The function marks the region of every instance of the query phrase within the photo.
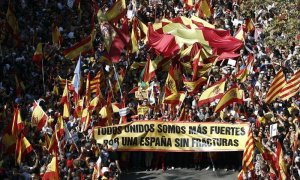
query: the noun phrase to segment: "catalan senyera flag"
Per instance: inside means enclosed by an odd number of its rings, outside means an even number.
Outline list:
[[[226,78],[225,78],[218,81],[209,87],[205,90],[203,92],[200,97],[198,102],[198,106],[201,106],[208,103],[215,101],[216,99],[220,99],[224,93],[226,81]]]
[[[90,34],[90,35],[83,39],[79,42],[77,43],[73,46],[68,49],[66,49],[63,53],[65,57],[66,58],[71,60],[74,61],[81,55],[90,54],[94,52],[93,45],[93,34]]]
[[[198,4],[196,6],[196,10],[198,14],[199,17],[203,18],[207,18],[211,17],[213,13],[212,10],[212,9],[208,0],[199,0]]]
[[[87,130],[89,126],[91,121],[89,109],[87,108],[85,108],[82,113],[81,121],[82,125],[82,131],[86,131]]]
[[[47,166],[46,171],[43,176],[42,179],[43,180],[58,180],[60,179],[59,175],[58,164],[57,155],[55,152],[54,154],[51,161]]]
[[[19,108],[15,108],[14,113],[12,127],[12,135],[17,135],[23,130],[24,126],[21,116],[20,110]]]
[[[43,53],[43,45],[42,43],[38,43],[37,47],[34,54],[32,58],[32,61],[36,63],[40,63],[43,59],[44,54]]]
[[[266,103],[270,103],[274,101],[276,98],[280,96],[280,93],[282,89],[285,85],[286,83],[285,76],[282,69],[280,69],[275,76],[272,82],[266,95],[265,101]]]
[[[39,105],[39,104],[36,103],[38,102],[34,102],[33,107],[33,109],[31,121],[33,126],[37,126],[36,127],[38,131],[42,130],[42,129],[45,125],[47,121],[48,117],[46,113],[44,111]]]
[[[284,155],[282,148],[282,147],[279,141],[277,141],[277,147],[276,156],[277,154],[276,163],[276,167],[278,171],[279,179],[280,180],[284,180],[288,178],[288,173],[287,166],[285,162]]]
[[[152,63],[149,55],[148,54],[147,61],[147,62],[144,69],[143,80],[145,82],[150,82],[150,81],[154,76],[155,78],[155,70]]]
[[[90,90],[92,93],[96,93],[98,89],[99,93],[101,91],[99,91],[102,83],[102,85],[104,84],[100,81],[102,80],[104,76],[103,71],[98,71],[96,75],[90,82]]]
[[[248,75],[252,72],[253,68],[254,59],[252,54],[249,54],[248,57],[248,61],[245,68],[242,69],[237,73],[236,78],[240,80],[241,83],[242,81],[242,83],[246,81]]]
[[[13,11],[14,11],[13,4],[9,1],[8,7],[6,15],[6,19],[8,26],[10,29],[14,37],[14,39],[18,40],[19,36],[19,27],[17,19]]]
[[[255,30],[255,26],[252,19],[250,18],[249,18],[245,21],[246,31],[251,33],[252,32]]]
[[[255,147],[253,135],[251,130],[249,130],[248,134],[248,138],[246,142],[245,149],[243,154],[242,165],[242,169],[240,173],[241,174],[245,173],[246,172],[253,171],[254,167],[253,160]],[[239,174],[239,178],[240,180],[240,176]]]
[[[297,71],[296,71],[294,75],[291,78],[285,85],[282,89],[280,93],[280,98],[283,100],[287,100],[292,97],[296,95],[299,91],[300,85],[300,70],[299,70]]]
[[[108,21],[116,21],[120,19],[121,17],[125,15],[126,11],[126,4],[125,0],[117,0],[113,5],[105,14],[99,10],[97,14],[97,15],[99,22]]]
[[[199,79],[195,81],[188,81],[185,79],[183,79],[183,82],[185,87],[189,93],[194,93],[198,91],[200,86],[206,83],[207,79],[206,77],[199,77],[201,78],[197,78]]]
[[[58,26],[53,23],[52,26],[52,43],[57,45],[61,45],[62,41],[63,40],[58,28]]]
[[[22,160],[23,160],[26,155],[30,153],[33,149],[32,146],[25,136],[21,133],[19,137],[18,138],[16,145],[16,150],[15,159],[17,164],[20,165]]]
[[[243,103],[243,90],[239,89],[237,85],[233,85],[222,97],[218,103],[214,111],[214,112],[218,113],[219,112],[226,107],[231,104],[235,102],[238,103]]]
[[[276,166],[276,162],[273,160],[276,158],[273,152],[272,152],[263,146],[261,142],[257,141],[255,141],[255,146],[259,151],[262,155],[263,159],[266,161],[270,168],[270,172],[275,172],[275,175],[277,170]]]

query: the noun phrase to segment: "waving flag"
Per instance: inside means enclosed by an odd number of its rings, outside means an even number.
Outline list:
[[[277,156],[276,161],[276,167],[279,173],[278,172],[279,176],[279,180],[283,180],[287,179],[288,175],[288,171],[287,166],[285,162],[284,154],[282,148],[282,147],[279,141],[277,141],[277,145],[276,156]]]
[[[60,179],[59,175],[58,164],[57,155],[55,152],[54,154],[51,161],[47,166],[46,171],[43,176],[42,179],[43,180],[58,180]]]
[[[280,69],[275,76],[272,82],[266,95],[265,100],[266,103],[270,103],[274,101],[276,98],[280,96],[280,93],[282,89],[285,85],[286,83],[285,76],[282,69]]]
[[[248,75],[252,72],[253,68],[254,60],[253,55],[249,54],[248,57],[248,61],[245,68],[242,69],[237,73],[236,78],[240,80],[240,82],[245,82]]]
[[[57,25],[53,24],[52,25],[52,43],[57,45],[61,45],[62,41],[62,37],[60,33]]]
[[[125,0],[117,0],[109,10],[104,14],[103,12],[99,11],[98,11],[97,15],[99,22],[108,21],[116,21],[120,19],[121,17],[125,15],[126,11],[126,4]]]
[[[190,81],[192,82],[185,80],[187,79],[183,79],[184,86],[186,87],[187,91],[191,93],[195,93],[195,92],[199,91],[200,86],[206,83],[207,79],[208,78],[203,77],[199,77],[201,78],[197,78],[199,79],[195,81]]]
[[[208,0],[199,0],[198,4],[196,6],[196,10],[199,16],[199,17],[204,18],[208,18],[212,16],[213,14],[213,9],[212,9]]]
[[[16,152],[15,150],[16,154],[15,153],[16,160],[16,162],[19,166],[21,163],[21,162],[27,154],[28,154],[33,150],[32,147],[32,146],[25,136],[21,133],[20,136],[17,141],[16,146]]]
[[[248,134],[248,138],[246,142],[245,149],[243,154],[242,165],[242,169],[238,178],[242,180],[244,178],[239,178],[246,172],[255,170],[254,169],[254,165],[253,161],[254,153],[255,148],[253,135],[251,130],[249,130]]]
[[[236,86],[238,85],[233,85],[233,87],[228,90],[222,97],[218,103],[214,111],[214,112],[218,113],[219,112],[226,107],[234,102],[239,103],[243,103],[243,90],[240,89]]]
[[[78,94],[79,94],[80,83],[81,75],[81,55],[78,60],[77,64],[74,71],[74,79],[73,83],[74,89],[77,95]]]
[[[17,135],[23,130],[24,126],[21,116],[20,110],[19,108],[15,108],[14,113],[13,120],[12,129],[12,133],[13,135]]]
[[[280,93],[280,98],[283,100],[287,100],[292,97],[296,95],[299,91],[300,85],[300,70],[298,70],[285,85],[282,89]]]
[[[42,59],[43,61],[43,55],[44,57],[43,52],[43,45],[42,43],[38,43],[37,47],[34,54],[32,58],[32,61],[36,63],[41,63]]]
[[[144,69],[143,80],[145,82],[150,82],[150,81],[154,76],[155,78],[155,70],[152,62],[149,55],[147,57],[147,61],[146,65]]]
[[[218,81],[209,87],[204,91],[203,92],[200,97],[198,102],[198,106],[201,106],[208,103],[215,101],[216,99],[220,99],[224,93],[226,81],[226,78],[225,78]]]
[[[33,107],[33,109],[31,121],[33,126],[38,126],[36,127],[38,131],[42,130],[42,129],[45,125],[47,121],[48,117],[46,113],[44,111],[39,105],[37,102],[34,102]]]

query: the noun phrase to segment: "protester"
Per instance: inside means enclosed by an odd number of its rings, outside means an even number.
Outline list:
[[[240,179],[262,178],[277,179],[300,179],[299,112],[299,77],[300,56],[299,31],[295,32],[291,29],[298,29],[299,9],[297,2],[292,0],[288,2],[268,1],[261,3],[225,0],[215,1],[197,0],[190,5],[188,1],[126,1],[126,10],[115,17],[105,15],[122,0],[107,1],[93,0],[89,1],[65,0],[40,1],[36,0],[5,0],[0,2],[0,12],[0,106],[1,150],[0,179],[21,178],[45,179],[50,176],[62,179],[120,179],[125,171],[134,169],[145,170],[161,169],[165,170],[184,167],[200,170],[205,169],[243,170]],[[138,120],[233,123],[249,122],[254,144],[251,165],[245,165],[241,152],[135,152],[119,151],[116,146],[110,150],[108,143],[98,144],[92,135],[94,127],[120,124]],[[218,41],[227,38],[227,43],[218,42],[211,46],[214,36],[204,44],[186,42],[170,37],[179,31],[177,25],[172,32],[164,33],[164,26],[172,22],[191,28],[195,26],[203,31],[218,33]],[[219,97],[204,103],[202,95],[212,86],[224,82],[226,78],[225,93],[232,88],[243,91],[242,102],[229,103],[226,107],[219,107]],[[184,24],[181,16],[191,20],[194,16],[204,19],[206,23],[194,21],[190,24]],[[168,99],[167,92],[170,96],[176,93],[185,98],[178,103],[173,103],[172,99]],[[202,52],[196,59],[198,50],[185,55],[181,52],[188,48],[188,44]],[[206,78],[200,86],[194,87],[185,82],[194,82],[201,78]],[[202,10],[201,2],[208,3],[209,9]],[[164,40],[158,43],[154,41],[161,38]],[[166,45],[167,40],[175,43]],[[125,107],[125,115],[120,116]]]

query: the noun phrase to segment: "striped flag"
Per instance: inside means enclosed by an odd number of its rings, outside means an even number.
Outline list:
[[[149,55],[148,54],[147,61],[147,62],[143,71],[144,71],[143,77],[143,81],[146,82],[148,82],[148,84],[150,80],[154,77],[155,77],[155,70],[153,66],[152,62]]]
[[[249,130],[248,134],[248,138],[246,142],[245,149],[243,154],[242,165],[242,169],[238,177],[238,179],[242,179],[246,172],[252,171],[254,168],[253,159],[255,147],[254,144],[254,140],[253,135],[251,130]]]
[[[251,33],[252,32],[255,30],[255,26],[252,19],[250,18],[248,18],[245,23],[246,29],[246,31]]]
[[[42,180],[58,180],[60,179],[59,175],[58,166],[57,154],[55,153],[54,152],[54,156],[53,156],[51,161],[47,166],[46,171],[42,178]]]
[[[236,75],[236,77],[239,81],[240,79],[240,82],[245,82],[247,78],[247,76],[251,73],[252,73],[254,61],[253,55],[251,54],[249,54],[248,57],[248,61],[245,68],[241,69]]]
[[[61,101],[60,101],[63,106],[63,117],[65,118],[69,118],[70,114],[70,102],[69,97],[68,84],[66,79],[66,84],[64,89],[63,94],[61,98]]]
[[[16,144],[15,159],[17,164],[20,165],[22,160],[24,159],[25,155],[29,154],[33,149],[32,146],[25,136],[21,133],[20,137],[18,139]]]
[[[14,113],[12,127],[12,135],[17,135],[23,130],[24,126],[21,116],[20,110],[19,108],[15,108]]]
[[[288,178],[289,177],[288,174],[287,165],[286,165],[284,157],[283,152],[281,145],[279,141],[277,141],[277,146],[276,157],[277,155],[276,162],[276,167],[278,171],[279,179],[280,180],[284,180]]]
[[[234,37],[237,39],[238,39],[244,42],[245,40],[245,35],[244,28],[245,27],[241,26],[240,27],[236,33]]]
[[[216,107],[214,112],[218,113],[219,112],[226,107],[234,102],[239,103],[243,103],[243,90],[239,89],[237,85],[233,85],[222,97],[218,103]]]
[[[121,17],[125,15],[126,11],[126,4],[125,0],[117,0],[113,5],[105,14],[99,10],[97,14],[98,20],[99,22],[108,21],[116,21],[120,19],[121,19]]]
[[[208,18],[212,16],[213,14],[213,10],[208,0],[199,0],[198,4],[196,6],[196,10],[199,16],[199,17],[204,18]]]
[[[184,0],[184,8],[190,10],[192,10],[194,6],[193,1],[194,0]]]
[[[282,89],[285,85],[286,83],[285,76],[282,69],[280,69],[275,76],[267,93],[265,100],[266,103],[270,103],[274,101],[276,98],[280,96],[280,93]]]
[[[37,126],[37,130],[40,131],[45,125],[47,121],[48,117],[46,113],[44,111],[39,105],[37,102],[34,102],[33,107],[32,117],[31,119],[32,125],[36,125]]]
[[[197,78],[199,79],[195,81],[189,81],[184,78],[183,77],[183,82],[185,87],[188,92],[193,93],[197,93],[195,92],[199,91],[200,86],[206,83],[207,79],[206,77],[199,77],[201,78]]]
[[[292,97],[296,95],[299,91],[300,85],[300,70],[298,70],[285,85],[281,90],[280,94],[280,98],[283,100],[287,100]]]
[[[226,81],[226,78],[224,78],[219,81],[218,81],[206,89],[201,95],[198,102],[198,106],[201,106],[207,103],[209,103],[215,101],[216,99],[220,99],[224,93]]]
[[[91,93],[96,93],[97,91],[101,86],[101,81],[103,77],[104,76],[103,71],[98,71],[98,72],[94,78],[90,81],[90,89]]]

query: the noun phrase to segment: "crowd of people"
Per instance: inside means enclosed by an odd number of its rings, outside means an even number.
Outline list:
[[[291,37],[285,32],[269,32],[268,28],[273,22],[278,20],[277,13],[283,11],[276,3],[264,4],[253,4],[254,9],[248,9],[249,14],[243,13],[243,1],[233,0],[213,0],[209,1],[213,14],[205,20],[217,29],[229,30],[233,37],[249,18],[254,22],[254,31],[246,32],[243,40],[244,46],[236,51],[240,55],[234,58],[236,65],[232,66],[225,59],[201,75],[207,78],[207,82],[194,93],[187,93],[183,102],[172,106],[162,102],[164,87],[169,70],[162,66],[155,71],[155,76],[147,83],[141,81],[141,75],[148,56],[153,60],[159,56],[143,38],[138,41],[138,51],[132,54],[129,47],[124,48],[117,63],[112,64],[107,58],[103,58],[106,50],[106,33],[113,29],[108,22],[100,22],[95,16],[95,6],[105,14],[114,4],[114,0],[106,1],[96,0],[88,1],[44,0],[6,0],[0,2],[0,12],[6,12],[10,2],[13,6],[19,27],[19,35],[17,40],[7,27],[6,14],[0,13],[1,32],[0,37],[0,116],[1,144],[0,179],[41,179],[53,157],[45,143],[55,132],[55,128],[64,108],[60,101],[65,87],[62,79],[72,80],[77,60],[73,61],[64,57],[63,51],[67,49],[87,36],[96,28],[93,43],[94,52],[81,55],[82,88],[81,95],[85,93],[85,86],[88,75],[92,80],[100,71],[102,75],[100,91],[103,103],[99,106],[104,106],[109,96],[111,102],[123,104],[131,110],[126,116],[126,122],[145,120],[179,121],[183,108],[187,115],[184,120],[188,122],[217,122],[232,123],[249,122],[255,140],[263,146],[256,145],[253,162],[254,175],[250,173],[250,169],[244,171],[243,179],[277,179],[281,175],[274,163],[278,157],[278,141],[282,147],[287,179],[300,179],[300,148],[298,144],[300,96],[298,90],[294,96],[286,100],[277,99],[270,103],[264,102],[272,82],[278,71],[282,69],[288,82],[298,70],[300,65],[300,51],[299,36]],[[111,179],[119,179],[127,170],[149,170],[160,169],[165,170],[183,167],[199,169],[219,168],[237,170],[242,168],[242,152],[237,153],[229,152],[135,152],[119,151],[115,146],[111,151],[106,144],[98,144],[93,137],[93,126],[105,126],[108,122],[99,111],[101,107],[95,108],[91,114],[91,122],[84,132],[81,128],[81,117],[76,114],[77,105],[71,101],[70,116],[63,119],[72,140],[65,134],[59,143],[58,163],[60,179]],[[135,17],[145,24],[158,23],[165,19],[171,19],[184,16],[190,18],[196,14],[195,7],[187,9],[187,2],[178,0],[168,1],[126,1],[127,13],[115,23],[119,28],[127,18],[130,31]],[[198,107],[198,101],[203,91],[224,77],[227,77],[226,91],[235,83],[244,91],[244,102],[240,104],[234,103],[225,108],[219,113],[214,112],[218,99]],[[15,110],[19,108],[24,127],[22,131],[34,149],[22,160],[21,164],[15,164],[15,153],[7,150],[8,145],[3,142],[4,136],[11,127]],[[33,104],[37,101],[48,116],[47,124],[38,132],[32,123]],[[150,87],[154,88],[154,101],[149,97],[142,99],[138,98],[130,91],[136,87],[146,89]],[[253,66],[245,81],[241,82],[236,77],[237,72],[247,65],[249,55],[253,56]],[[191,79],[191,74],[182,66],[175,76],[179,77],[178,91],[185,91],[182,78]],[[57,25],[63,40],[60,45],[53,45],[51,37],[53,23]],[[42,63],[33,62],[32,58],[39,42],[43,44],[44,57]],[[287,38],[288,44],[280,45],[266,43],[266,38],[271,36],[274,40]],[[136,114],[138,105],[149,106],[149,111],[143,115]],[[119,112],[114,112],[109,125],[120,124]],[[295,5],[290,11],[300,11],[296,1],[291,0],[286,2]],[[277,123],[276,134],[271,136],[270,127]],[[100,161],[101,170],[94,176],[95,166]],[[91,100],[100,92],[91,94]],[[268,152],[270,158],[266,158],[264,152]]]

